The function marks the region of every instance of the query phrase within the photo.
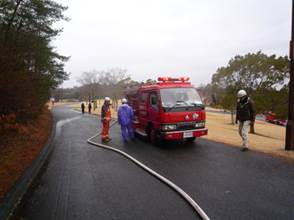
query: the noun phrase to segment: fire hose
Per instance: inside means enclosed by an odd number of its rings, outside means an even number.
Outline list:
[[[166,178],[159,174],[136,159],[130,155],[116,148],[100,143],[98,143],[91,140],[101,135],[101,132],[98,132],[98,133],[88,139],[87,142],[92,145],[109,150],[113,151],[121,155],[130,160],[137,165],[147,172],[161,181],[165,184],[167,185],[180,195],[181,197],[185,199],[185,201],[189,203],[192,207],[203,220],[209,220],[209,218],[207,215],[197,203],[183,190],[175,184]],[[114,126],[118,121],[116,119],[110,126],[110,128]]]

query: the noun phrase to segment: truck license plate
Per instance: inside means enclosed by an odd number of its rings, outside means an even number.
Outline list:
[[[183,134],[183,138],[188,138],[193,137],[193,132],[192,131],[190,132],[184,132]]]

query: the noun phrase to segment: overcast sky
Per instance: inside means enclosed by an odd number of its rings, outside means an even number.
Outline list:
[[[70,79],[64,83],[61,87],[71,87],[77,85],[76,79],[82,72],[92,70],[105,70],[115,67],[126,68],[133,79],[140,81],[150,78],[155,79],[159,76],[189,76],[196,86],[202,83],[209,83],[212,75],[218,67],[226,65],[231,58],[238,54],[243,54],[260,50],[269,54],[288,55],[291,24],[291,0],[285,0],[142,0],[56,0],[69,7],[65,14],[72,20],[68,22],[62,22],[57,25],[62,26],[64,30],[54,43],[58,52],[71,57],[66,66],[66,71],[71,73]]]

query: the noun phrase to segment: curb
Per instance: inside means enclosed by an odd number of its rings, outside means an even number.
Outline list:
[[[20,203],[23,197],[35,178],[38,174],[40,170],[48,158],[53,149],[53,140],[55,136],[56,130],[56,121],[57,120],[53,119],[53,123],[51,131],[51,133],[47,142],[37,157],[35,158],[30,167],[28,167],[24,173],[15,184],[12,189],[8,192],[2,203],[0,203],[0,219],[3,220],[8,219],[12,216],[13,212],[17,207]]]

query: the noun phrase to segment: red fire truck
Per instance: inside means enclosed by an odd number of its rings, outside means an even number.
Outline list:
[[[206,114],[200,97],[197,91],[191,84],[188,77],[170,78],[172,77],[159,77],[157,82],[152,84],[146,84],[133,88],[127,89],[126,94],[130,105],[134,108],[136,121],[135,119],[134,126],[135,132],[143,136],[148,136],[151,142],[155,143],[161,140],[185,140],[192,143],[196,137],[207,135],[208,130],[205,126]]]
[[[265,113],[265,120],[268,122],[279,125],[284,126],[288,125],[287,124],[287,120],[283,119],[278,119],[275,113],[271,111],[267,111],[269,112]]]

